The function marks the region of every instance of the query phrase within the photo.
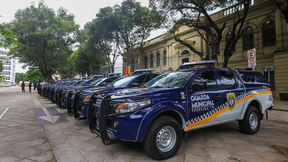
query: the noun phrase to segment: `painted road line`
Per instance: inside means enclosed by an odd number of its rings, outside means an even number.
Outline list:
[[[0,117],[0,122],[1,120],[5,115],[8,111],[9,109],[10,108],[6,108],[5,110],[1,112]]]
[[[16,99],[12,101],[14,102],[18,101],[16,100]]]

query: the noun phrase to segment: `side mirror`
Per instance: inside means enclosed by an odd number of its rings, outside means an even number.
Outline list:
[[[192,91],[195,92],[204,90],[208,89],[207,86],[207,82],[193,82],[192,87]]]
[[[138,87],[142,85],[139,83],[132,83],[131,87]]]

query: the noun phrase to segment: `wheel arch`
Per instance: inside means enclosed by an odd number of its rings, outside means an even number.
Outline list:
[[[151,126],[151,125],[158,117],[163,116],[169,116],[173,118],[178,122],[181,127],[182,132],[184,129],[185,131],[185,121],[186,121],[185,117],[186,111],[181,107],[175,107],[171,109],[172,108],[170,106],[166,105],[166,108],[159,110],[161,109],[156,110],[152,110],[152,112],[148,112],[150,115],[146,115],[143,120],[142,124],[141,124],[137,134],[136,141],[142,141],[146,138],[146,133],[149,129]],[[151,117],[151,114],[156,114],[152,116]],[[169,106],[170,108],[168,108]],[[145,135],[143,135],[144,133]]]
[[[238,119],[242,120],[243,119],[246,112],[249,106],[253,106],[253,107],[257,108],[260,114],[260,119],[262,120],[264,115],[263,115],[261,102],[257,99],[252,99],[254,100],[249,101],[244,105],[244,109],[242,110],[244,110],[241,114],[241,115]]]

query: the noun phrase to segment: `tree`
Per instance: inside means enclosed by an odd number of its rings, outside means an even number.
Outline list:
[[[17,42],[17,38],[19,38],[17,36],[13,34],[14,33],[10,30],[9,29],[6,24],[0,24],[0,47],[2,47],[6,48],[12,46],[19,45],[19,42]],[[2,72],[3,68],[3,63],[1,57],[0,59],[0,72]]]
[[[19,38],[15,35],[13,33],[8,27],[7,24],[0,24],[0,47],[4,47],[5,48],[15,45],[19,45],[19,42],[17,42],[17,38]]]
[[[118,54],[122,56],[124,62],[128,65],[132,66],[132,51],[138,43],[139,51],[135,59],[136,65],[141,52],[144,45],[143,41],[150,36],[150,32],[160,26],[159,17],[156,12],[151,12],[147,7],[142,7],[140,3],[133,0],[125,0],[120,6],[116,4],[113,8],[109,7],[100,10],[100,11],[97,15],[97,17],[103,26],[102,27],[106,29],[106,34],[113,37],[113,41],[115,46],[117,46],[113,48],[113,55]],[[117,52],[114,51],[117,50]]]
[[[1,59],[0,60],[0,74],[2,72],[3,68],[3,63]]]
[[[38,68],[45,80],[50,82],[54,82],[51,75],[60,68],[67,66],[67,58],[71,55],[72,51],[71,46],[75,43],[78,29],[79,25],[75,24],[74,15],[68,14],[64,8],[60,8],[57,13],[52,9],[47,6],[41,1],[36,8],[34,4],[27,8],[18,10],[15,15],[15,19],[10,23],[12,31],[19,37],[18,40],[21,44],[11,49],[10,54],[14,57],[18,57],[20,62],[32,68]]]
[[[99,74],[101,66],[101,64],[102,66],[104,61],[103,56],[99,51],[92,46],[88,46],[90,45],[87,43],[86,43],[81,46],[75,51],[73,53],[70,58],[74,69],[74,72],[82,74],[89,74],[87,75]]]
[[[91,23],[87,23],[85,26],[86,30],[88,31],[89,39],[87,43],[88,44],[96,49],[96,50],[101,51],[105,59],[108,70],[110,73],[114,73],[114,66],[116,62],[117,57],[119,56],[116,49],[112,50],[112,45],[117,46],[118,44],[117,39],[113,38],[112,32],[111,32],[105,28],[107,24],[107,20],[106,16],[99,14],[104,12],[102,11],[108,8],[105,8],[100,10],[100,12],[96,16],[100,18],[94,19]]]
[[[162,16],[165,26],[170,29],[170,31],[174,36],[175,40],[187,47],[201,58],[209,60],[213,59],[217,60],[217,55],[219,55],[219,49],[222,38],[223,31],[226,27],[226,21],[219,27],[215,21],[210,17],[209,13],[218,8],[232,7],[234,12],[234,20],[232,26],[231,37],[225,46],[224,53],[224,58],[223,67],[227,67],[229,58],[234,54],[235,45],[242,35],[243,31],[242,29],[244,22],[249,10],[250,0],[205,0],[180,0],[182,1],[174,0],[150,0],[150,5],[153,9],[158,11]],[[178,28],[181,26],[187,26],[196,30],[201,37],[210,47],[212,51],[212,56],[206,55],[201,51],[197,50],[194,46],[190,44],[186,41],[180,38],[178,34]],[[243,4],[244,8],[242,11],[241,9]],[[179,18],[176,16],[179,15]]]
[[[15,82],[18,83],[19,83],[23,80],[24,80],[25,73],[16,73],[15,76]]]
[[[288,9],[287,4],[288,6],[288,0],[273,0],[275,4],[279,9],[282,14],[282,18],[285,19],[285,20],[288,25]]]
[[[44,81],[44,78],[41,73],[38,69],[30,69],[29,72],[28,70],[24,76],[24,80],[27,81],[32,81],[32,83],[35,82],[41,81],[40,82]]]

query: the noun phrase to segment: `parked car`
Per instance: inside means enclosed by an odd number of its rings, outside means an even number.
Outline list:
[[[84,90],[97,87],[101,87],[105,86],[113,81],[119,77],[120,76],[110,76],[112,77],[100,78],[91,78],[95,80],[94,81],[85,86],[80,87],[76,87],[68,90],[65,92],[63,93],[65,94],[64,97],[63,102],[66,102],[65,106],[66,104],[67,111],[70,116],[74,116],[73,109],[73,105],[76,93],[77,94],[81,92],[79,91],[84,91]]]
[[[88,109],[88,121],[91,132],[97,134],[106,146],[120,141],[143,142],[144,150],[153,158],[159,160],[168,159],[176,154],[181,144],[183,133],[197,129],[229,122],[234,121],[238,121],[240,129],[243,133],[250,134],[254,134],[258,132],[260,126],[260,122],[263,118],[264,112],[268,109],[272,110],[273,106],[273,100],[271,86],[261,72],[241,70],[234,70],[226,68],[213,68],[214,61],[203,61],[182,64],[177,71],[163,74],[155,78],[146,84],[145,87],[118,90],[101,97],[98,92],[90,98],[90,103]],[[208,67],[202,68],[195,68],[199,65],[205,65]]]
[[[159,75],[160,74],[154,74],[152,73],[153,69],[138,69],[134,75],[121,77],[115,80],[111,83],[104,87],[99,87],[83,90],[73,96],[74,100],[73,104],[72,104],[74,116],[76,120],[82,119],[86,119],[87,117],[87,113],[89,101],[91,96],[95,94],[102,96],[104,96],[108,94],[117,90],[130,88],[135,87],[139,87],[144,85],[149,81],[155,77]]]
[[[1,85],[1,87],[10,87],[11,86],[10,83],[6,82],[2,82]]]

